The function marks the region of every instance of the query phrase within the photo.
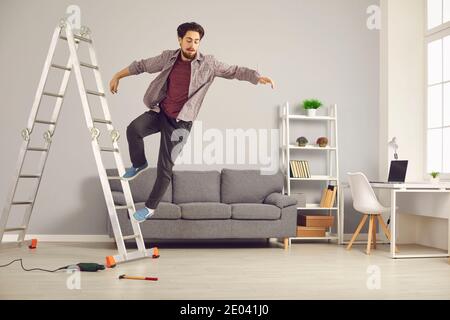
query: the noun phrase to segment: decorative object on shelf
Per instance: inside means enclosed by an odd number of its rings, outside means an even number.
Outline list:
[[[308,161],[302,160],[291,160],[290,163],[290,176],[293,178],[311,178]]]
[[[320,205],[321,208],[332,208],[334,204],[336,196],[337,188],[336,186],[332,185],[327,185],[329,186],[325,189],[323,191],[321,200]]]
[[[328,144],[328,138],[324,137],[319,137],[316,142],[320,147],[326,147]]]
[[[297,237],[325,237],[326,235],[326,228],[320,227],[313,227],[297,226]]]
[[[310,116],[316,116],[316,110],[322,106],[323,105],[322,102],[316,99],[308,99],[303,101],[303,107],[306,111],[307,109],[307,115]]]
[[[308,140],[307,138],[302,136],[303,137],[299,137],[296,141],[299,147],[305,147],[309,141]]]
[[[309,227],[326,228],[327,229],[333,226],[334,224],[334,216],[330,215],[325,216],[319,215],[309,215],[299,214],[299,224],[300,226]]]
[[[431,172],[430,174],[431,178],[431,182],[436,183],[438,183],[440,181],[439,174],[441,173],[437,172]]]
[[[394,150],[394,156],[395,160],[398,160],[398,153],[397,155],[398,145],[396,139],[396,137],[392,137],[394,138],[388,143],[389,147],[392,147]]]

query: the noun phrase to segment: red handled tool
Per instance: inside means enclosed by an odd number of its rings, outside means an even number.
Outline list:
[[[140,277],[132,276],[128,276],[124,274],[119,276],[119,279],[123,279],[138,280],[156,281],[158,281],[158,278],[154,277]]]

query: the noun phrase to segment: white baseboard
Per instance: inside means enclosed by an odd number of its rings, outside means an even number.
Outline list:
[[[110,238],[109,235],[56,235],[34,234],[29,234],[25,236],[25,240],[37,239],[42,242],[85,242],[100,243],[105,242],[110,243],[115,242],[114,238]],[[17,234],[5,234],[3,238],[3,242],[13,242],[17,241]],[[354,243],[363,242],[367,242],[367,234],[360,234],[356,242]],[[385,243],[389,243],[385,238],[377,234],[377,242]],[[344,234],[344,241],[349,241],[353,234]]]
[[[29,234],[25,236],[25,240],[37,239],[41,242],[98,242],[115,242],[114,238],[111,238],[107,235],[56,235],[34,234]],[[5,234],[3,238],[3,242],[13,242],[17,241],[17,234]]]

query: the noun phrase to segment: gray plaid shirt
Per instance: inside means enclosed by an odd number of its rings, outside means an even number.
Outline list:
[[[188,99],[178,115],[177,120],[190,121],[194,121],[198,114],[207,91],[212,83],[215,77],[220,77],[228,79],[235,79],[248,81],[256,85],[261,75],[256,71],[248,68],[231,65],[231,66],[219,61],[212,55],[203,55],[199,51],[191,63],[191,77],[188,95]],[[159,103],[165,98],[167,90],[167,80],[171,70],[179,54],[181,49],[175,50],[166,50],[157,56],[132,62],[129,66],[129,71],[131,75],[136,75],[144,72],[151,73],[161,72],[150,84],[146,92],[143,100],[146,106],[152,110],[160,113]]]

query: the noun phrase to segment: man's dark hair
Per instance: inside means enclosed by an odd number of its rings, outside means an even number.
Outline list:
[[[202,39],[204,35],[204,30],[202,26],[194,22],[187,22],[178,26],[177,30],[178,36],[178,37],[183,38],[188,31],[194,31],[199,33],[200,35],[200,39]]]

